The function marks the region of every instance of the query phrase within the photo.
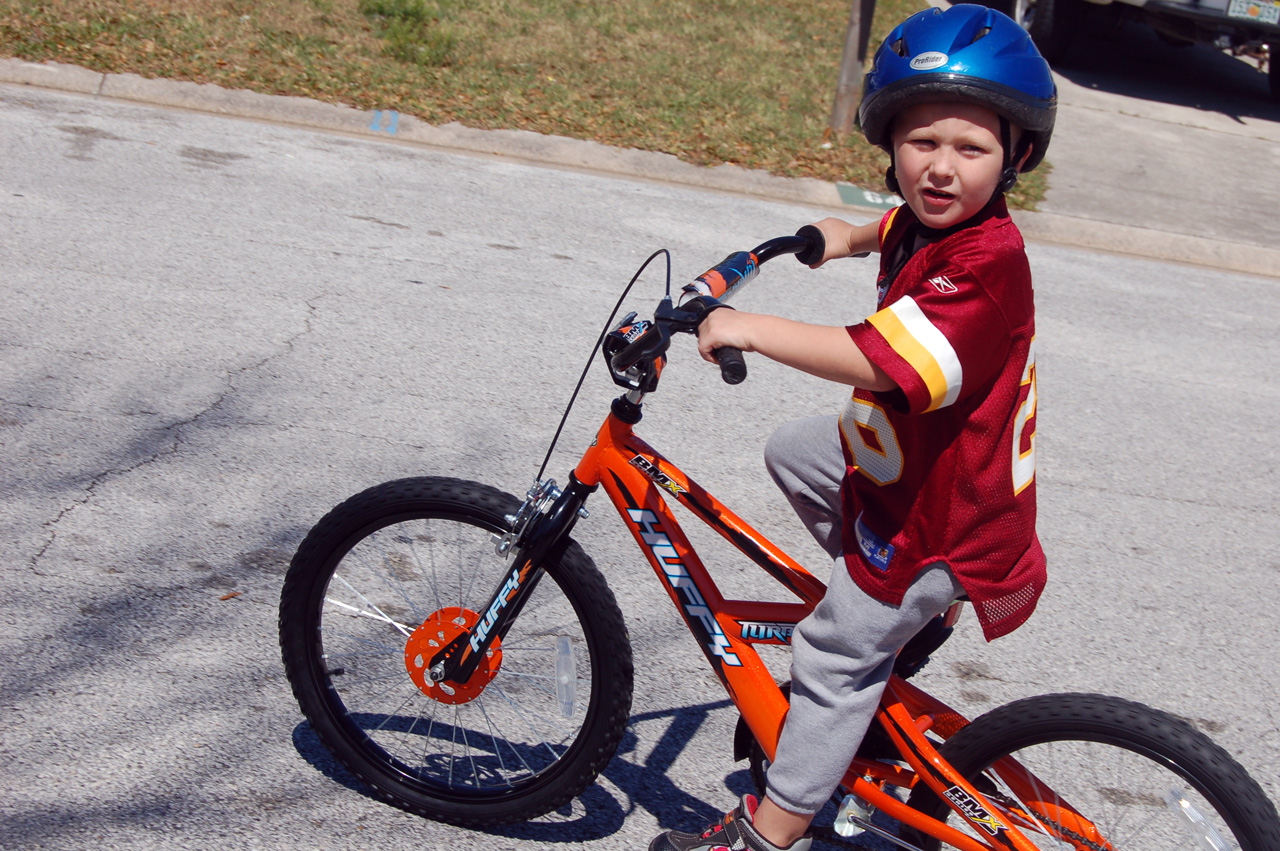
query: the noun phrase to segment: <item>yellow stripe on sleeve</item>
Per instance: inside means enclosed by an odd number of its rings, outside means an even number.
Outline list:
[[[953,403],[959,395],[963,377],[961,364],[949,341],[925,315],[911,296],[905,296],[870,317],[868,321],[885,339],[893,350],[903,358],[922,379],[930,396],[930,403],[926,410],[931,411]]]
[[[883,248],[884,241],[901,207],[899,206],[891,209],[882,220],[878,235],[880,248]]]

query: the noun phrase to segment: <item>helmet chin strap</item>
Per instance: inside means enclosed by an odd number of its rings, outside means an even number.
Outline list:
[[[1016,184],[1018,179],[1018,170],[1014,163],[1014,153],[1012,149],[1012,138],[1010,122],[1004,117],[1000,115],[999,119],[1002,149],[1004,161],[1000,180],[992,196],[1008,193]]]

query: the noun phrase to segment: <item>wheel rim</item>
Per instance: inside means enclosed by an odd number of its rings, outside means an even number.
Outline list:
[[[470,625],[507,568],[489,540],[496,529],[443,518],[417,518],[398,521],[366,534],[336,564],[320,604],[316,668],[326,687],[331,717],[371,771],[439,797],[467,801],[513,794],[557,771],[574,750],[582,732],[594,684],[590,647],[577,613],[552,576],[544,576],[519,619],[466,683],[433,684],[425,674],[433,643],[450,640]]]
[[[1016,0],[1014,6],[1016,22],[1026,30],[1030,31],[1034,25],[1037,12],[1037,5],[1036,0]]]
[[[981,793],[1039,849],[1082,851],[1167,851],[1172,848],[1200,851],[1238,851],[1243,848],[1219,806],[1169,761],[1104,742],[1069,740],[1037,743],[1014,751],[1011,760],[1000,760],[987,767],[974,783]],[[975,838],[984,838],[982,833],[953,816],[949,822]],[[964,772],[970,779],[978,776],[977,770]]]

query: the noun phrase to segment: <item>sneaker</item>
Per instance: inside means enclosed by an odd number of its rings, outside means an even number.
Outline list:
[[[649,851],[810,851],[811,839],[806,836],[783,848],[773,845],[754,829],[751,821],[758,803],[754,796],[746,795],[735,809],[700,833],[689,833],[672,830],[661,834],[650,843]]]

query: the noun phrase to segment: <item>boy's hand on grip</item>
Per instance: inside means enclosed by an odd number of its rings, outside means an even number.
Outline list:
[[[799,260],[815,270],[830,260],[848,257],[865,257],[873,250],[878,250],[878,226],[875,222],[861,226],[855,226],[836,218],[830,217],[803,227],[796,233],[810,242],[810,246],[796,255]]]

